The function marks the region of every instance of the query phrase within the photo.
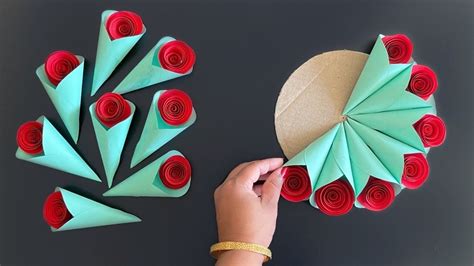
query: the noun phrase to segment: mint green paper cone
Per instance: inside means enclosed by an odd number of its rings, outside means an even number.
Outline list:
[[[390,64],[387,52],[382,39],[384,35],[379,35],[361,74],[345,107],[343,113],[348,114],[354,108],[401,73],[404,69],[411,67],[412,64]]]
[[[314,188],[317,183],[317,181],[329,152],[340,124],[338,124],[331,129],[322,136],[310,144],[291,159],[283,166],[294,166],[299,165],[307,167],[308,174],[310,178],[312,188]]]
[[[145,197],[180,197],[187,193],[189,189],[191,181],[186,184],[183,188],[177,189],[170,189],[162,184],[159,174],[159,169],[162,163],[166,161],[170,157],[176,155],[184,156],[179,152],[174,150],[167,153],[153,162],[104,193],[103,196],[122,196]]]
[[[102,13],[100,27],[94,72],[91,91],[91,97],[95,94],[101,86],[110,76],[118,65],[146,32],[145,26],[143,26],[143,32],[138,35],[130,36],[117,39],[111,40],[105,25],[108,16],[118,11],[112,10],[107,10]]]
[[[351,126],[348,122],[343,122],[346,134],[350,155],[351,165],[354,181],[355,193],[356,197],[360,194],[371,176],[393,183],[397,183],[396,179],[377,157],[373,152]]]
[[[351,126],[370,148],[387,169],[388,169],[399,185],[401,185],[401,179],[404,168],[404,154],[420,153],[418,150],[410,146],[391,137],[357,122],[349,118],[348,122]]]
[[[46,117],[42,116],[37,119],[43,126],[42,139],[43,153],[39,155],[31,155],[23,152],[19,147],[16,152],[16,158],[37,164],[38,164],[76,175],[99,182],[102,182],[99,178],[89,166],[54,127]]]
[[[379,131],[389,136],[415,148],[420,151],[426,153],[426,150],[418,134],[412,125],[426,114],[433,113],[433,108],[428,107],[426,108],[421,108],[402,110],[373,113],[352,115],[351,118],[371,128]]]
[[[113,183],[113,179],[119,165],[122,152],[135,111],[136,108],[134,104],[129,101],[125,101],[130,105],[131,113],[129,117],[110,128],[108,128],[101,123],[96,116],[95,109],[96,103],[94,103],[88,108],[92,119],[94,129],[106,175],[109,189]]]
[[[331,150],[328,155],[326,159],[319,178],[313,191],[309,199],[310,204],[315,208],[319,208],[316,203],[314,198],[315,196],[315,191],[316,191],[320,188],[336,180],[341,178],[344,175],[341,170],[337,164],[336,160],[335,162],[333,151]]]
[[[77,143],[79,135],[79,121],[83,79],[84,63],[84,57],[80,56],[76,56],[80,63],[81,64],[72,71],[55,87],[49,80],[46,74],[44,64],[40,66],[36,69],[36,74],[41,82],[66,127],[74,142]]]
[[[73,217],[61,227],[57,229],[50,227],[53,232],[78,229],[103,226],[130,223],[141,222],[141,219],[135,216],[120,210],[110,207],[61,188],[56,188],[56,191],[60,191],[67,208]]]
[[[116,88],[113,92],[122,94],[137,90],[159,83],[183,76],[188,75],[192,72],[192,67],[187,73],[183,74],[173,72],[162,68],[158,59],[158,52],[161,47],[162,46],[167,43],[176,39],[169,37],[163,37],[147,54]]]
[[[131,163],[131,167],[133,167],[149,156],[176,136],[193,124],[196,120],[196,113],[194,109],[190,118],[185,124],[178,126],[172,126],[163,121],[157,106],[158,99],[165,90],[156,92],[153,98],[145,124],[143,131],[134,152]]]

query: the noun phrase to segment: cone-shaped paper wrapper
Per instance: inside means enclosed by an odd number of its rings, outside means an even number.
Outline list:
[[[388,83],[391,82],[396,83],[391,86],[400,86],[406,89],[406,83],[404,87],[402,82],[409,82],[402,78],[401,78],[396,81],[391,81],[401,74],[405,69],[410,68],[412,64],[389,64],[388,55],[382,39],[383,35],[379,35],[360,76],[353,90],[348,102],[343,111],[344,114],[351,114],[352,110],[371,95],[382,88]],[[392,99],[383,99],[386,101],[392,101]],[[409,71],[408,76],[410,76],[411,71]]]
[[[185,74],[176,73],[162,68],[158,59],[158,52],[161,47],[162,46],[167,43],[176,39],[169,37],[163,37],[147,54],[129,74],[125,78],[114,90],[113,92],[117,93],[122,94],[137,90],[156,84],[173,79],[186,75],[188,75],[192,72],[192,68]]]
[[[89,109],[91,116],[95,133],[106,175],[108,187],[110,188],[112,184],[114,176],[120,163],[121,155],[135,111],[135,105],[129,101],[125,101],[130,105],[131,111],[129,117],[110,128],[108,128],[101,123],[96,116],[95,109],[96,103],[92,104]]]
[[[417,149],[422,152],[426,153],[426,150],[418,134],[412,125],[427,113],[432,113],[433,109],[431,108],[415,108],[417,109],[412,109],[363,114],[352,115],[351,118],[371,128],[379,131]]]
[[[307,166],[308,174],[310,178],[312,188],[314,188],[316,184],[317,180],[320,175],[324,163],[327,157],[332,144],[338,129],[340,125],[339,124],[330,130],[325,134],[316,140],[286,163],[285,166],[291,166],[296,165]]]
[[[140,139],[135,148],[131,163],[131,167],[133,167],[149,156],[176,136],[195,122],[196,116],[194,109],[190,118],[187,122],[179,126],[172,126],[163,121],[157,106],[158,99],[165,90],[155,92],[149,111]]]
[[[109,207],[105,205],[71,192],[62,188],[56,188],[56,191],[60,191],[67,208],[73,217],[66,223],[64,225],[57,229],[50,227],[53,232],[70,230],[86,228],[103,226],[119,224],[140,222],[142,220],[135,216],[120,210]]]
[[[24,152],[19,147],[16,152],[16,157],[19,159],[42,165],[89,179],[99,182],[102,182],[99,178],[89,166],[54,127],[46,117],[42,116],[36,120],[42,124],[43,124],[42,141],[43,153],[39,155],[30,155]]]
[[[164,186],[160,178],[159,173],[160,166],[170,157],[176,155],[183,155],[179,152],[174,150],[167,153],[142,169],[115,186],[102,195],[107,196],[122,196],[145,197],[182,197],[189,189],[191,181],[188,182],[183,188],[177,189],[171,189]]]
[[[83,79],[84,63],[84,58],[81,56],[76,56],[80,63],[81,64],[72,71],[55,87],[49,80],[46,74],[44,64],[38,67],[36,71],[36,74],[41,82],[66,127],[74,142],[76,144],[79,136],[79,121]]]
[[[91,97],[95,94],[104,82],[107,80],[118,65],[124,58],[144,34],[146,31],[145,25],[143,28],[143,32],[138,35],[130,36],[111,40],[106,28],[106,21],[109,15],[116,12],[115,10],[107,10],[102,13],[100,27],[96,59],[94,69],[94,73],[91,91]]]

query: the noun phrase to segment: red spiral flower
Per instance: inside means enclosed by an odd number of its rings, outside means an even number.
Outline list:
[[[131,112],[131,108],[129,104],[120,94],[112,93],[106,93],[100,97],[96,104],[95,109],[96,115],[100,122],[106,126],[110,128],[124,120],[130,116]]]
[[[414,154],[406,154],[404,157],[404,169],[401,181],[403,185],[409,189],[416,189],[420,187],[426,180],[429,175],[430,168],[427,160],[425,156],[421,153],[416,153]]]
[[[438,84],[436,75],[432,69],[427,66],[417,64],[413,66],[412,72],[409,84],[407,89],[416,95],[420,97],[425,100],[426,100],[437,90]]]
[[[68,51],[60,50],[61,51],[56,51],[50,54],[47,58],[45,62],[45,70],[48,80],[56,87],[60,82],[63,79],[78,66],[80,65],[80,63],[76,56],[72,53]]]
[[[395,192],[393,186],[389,182],[372,177],[371,177],[363,190],[357,198],[359,203],[367,209],[373,211],[381,211],[385,209],[390,206],[393,202],[395,197]]]
[[[196,58],[194,50],[187,44],[184,41],[175,40],[167,43],[161,46],[158,53],[158,58],[161,65],[164,69],[174,72],[178,73],[183,74],[187,73],[193,67]]]
[[[158,109],[160,113],[163,120],[168,124],[174,126],[182,125],[188,121],[192,114],[193,107],[191,98],[184,92],[180,90],[176,89],[171,89],[166,91],[161,94],[158,100]]]
[[[425,147],[436,147],[441,145],[444,141],[446,137],[446,127],[444,121],[436,115],[428,114],[424,116],[413,125],[415,129],[420,137]]]
[[[293,202],[298,202],[306,200],[309,198],[312,192],[312,188],[309,176],[307,171],[305,167],[299,166],[290,166],[284,168],[284,175],[283,177],[284,181],[281,192],[281,196],[287,200]]]
[[[410,39],[406,35],[402,34],[394,34],[396,35],[391,35],[383,37],[382,40],[386,48],[389,58],[390,64],[406,63],[410,60],[413,50],[413,45]]]
[[[167,187],[171,189],[179,189],[185,186],[189,182],[191,175],[191,166],[188,160],[184,157],[180,155],[175,155],[170,157],[160,166],[159,173],[160,178],[163,184]]]
[[[133,12],[129,11],[118,11],[113,13],[107,18],[106,23],[106,28],[111,40],[119,39],[124,37],[137,35],[142,33],[143,29],[143,23],[141,17],[137,14]]]
[[[43,151],[42,142],[42,135],[43,125],[36,121],[28,121],[23,124],[18,128],[16,137],[17,143],[20,149],[26,153],[33,155],[39,154]]]
[[[46,200],[43,207],[43,217],[47,224],[56,229],[60,228],[62,226],[72,218],[71,214],[68,210],[63,199],[61,192],[57,191],[49,195]]]
[[[315,202],[321,211],[326,214],[332,216],[338,216],[343,215],[347,213],[351,210],[355,200],[354,192],[349,183],[340,179],[338,179],[318,189],[315,193]]]

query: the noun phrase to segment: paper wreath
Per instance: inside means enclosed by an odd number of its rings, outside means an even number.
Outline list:
[[[150,155],[183,131],[196,121],[196,114],[194,108],[193,109],[190,119],[182,125],[176,126],[168,125],[161,116],[157,106],[158,98],[167,90],[162,90],[155,93],[151,104],[142,134],[135,148],[131,163],[131,167],[135,166]]]
[[[19,159],[53,168],[62,171],[76,175],[99,182],[102,182],[97,175],[54,127],[46,117],[42,116],[35,120],[43,125],[42,140],[43,152],[38,155],[31,155],[26,153],[19,148],[16,150],[16,157]]]
[[[176,155],[184,156],[178,151],[172,150],[167,153],[145,167],[126,179],[103,194],[103,196],[122,196],[145,197],[181,197],[188,192],[191,182],[190,180],[184,187],[177,189],[171,189],[165,186],[161,180],[159,174],[160,166],[169,158]]]
[[[120,162],[121,155],[134,113],[136,108],[134,104],[129,101],[125,101],[131,106],[131,113],[128,118],[109,128],[105,127],[99,120],[96,115],[95,109],[96,103],[94,103],[88,108],[92,119],[94,129],[105,171],[107,179],[107,183],[109,188],[112,186],[113,179]]]
[[[160,48],[167,43],[176,40],[171,37],[163,37],[147,54],[138,64],[113,91],[113,92],[122,94],[141,89],[145,87],[173,79],[183,76],[188,75],[192,72],[193,68],[184,74],[173,72],[163,68],[161,65],[157,55]]]
[[[47,77],[45,70],[45,65],[43,64],[36,69],[36,74],[38,77],[66,127],[74,142],[77,143],[79,135],[79,121],[83,79],[84,63],[84,58],[81,56],[76,56],[80,63],[81,64],[71,72],[55,86],[51,83]]]
[[[120,39],[111,40],[105,25],[107,18],[113,13],[118,12],[114,10],[107,10],[102,13],[101,18],[100,28],[94,72],[91,91],[91,97],[95,94],[101,86],[109,77],[118,65],[146,32],[145,26],[143,26],[143,31],[141,34],[137,35],[119,38]]]
[[[404,187],[401,181],[404,169],[404,155],[417,153],[426,154],[430,150],[423,143],[414,127],[415,123],[427,114],[436,114],[436,110],[433,95],[427,101],[407,90],[411,75],[413,63],[401,64],[391,64],[382,39],[384,35],[380,35],[377,40],[354,87],[351,95],[343,110],[340,122],[314,141],[288,161],[284,166],[302,166],[306,167],[310,180],[312,191],[309,201],[312,206],[318,208],[315,199],[315,191],[341,178],[347,180],[355,195],[355,206],[362,207],[357,198],[363,191],[371,177],[386,181],[393,185],[395,195],[399,193]]]
[[[58,228],[51,227],[51,231],[54,232],[78,229],[103,226],[130,223],[141,222],[141,219],[131,214],[125,212],[105,205],[79,195],[59,187],[54,190],[60,192],[67,210],[72,217],[66,222]]]

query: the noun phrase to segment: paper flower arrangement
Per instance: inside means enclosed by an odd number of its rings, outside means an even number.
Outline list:
[[[113,92],[107,92],[89,106],[89,110],[109,189],[104,196],[130,196],[181,197],[189,190],[191,181],[191,164],[179,151],[170,151],[116,186],[111,188],[115,174],[121,161],[121,157],[136,108],[134,104],[124,98],[121,94],[192,73],[196,57],[193,49],[187,43],[165,36],[152,49],[149,53],[130,73]],[[16,158],[42,165],[99,182],[102,181],[69,143],[49,121],[46,117],[42,116],[35,121],[24,122],[18,129]],[[36,73],[75,143],[79,136],[79,120],[85,59],[68,51],[60,50],[51,53],[42,65],[37,68]],[[195,122],[196,116],[191,99],[185,92],[177,89],[159,91],[154,95],[146,123],[131,162],[132,168]],[[53,232],[117,224],[141,222],[138,217],[91,200],[61,188],[56,188],[55,192],[49,195],[44,203],[43,214],[44,219]],[[140,16],[132,11],[107,10],[102,13],[91,94],[94,95],[118,65],[145,33],[146,29]]]
[[[91,95],[94,95],[106,80],[107,80],[118,65],[130,51],[145,33],[146,29],[142,21],[141,17],[133,12],[127,11],[106,10],[102,13],[96,59],[93,79],[91,91]]]
[[[191,166],[188,160],[178,151],[170,151],[147,166],[120,183],[105,193],[104,196],[123,196],[146,197],[181,197],[189,190],[191,178]]]
[[[117,209],[112,208],[74,193],[62,188],[56,188],[55,191],[46,198],[43,208],[43,217],[45,221],[51,228],[52,232],[102,226],[119,224],[140,222],[142,220],[137,217]]]
[[[159,91],[154,95],[142,133],[134,152],[131,163],[131,167],[135,166],[194,123],[196,120],[196,114],[193,107],[191,99],[185,92],[177,89],[163,90]]]
[[[281,194],[283,198],[293,202],[309,200],[310,204],[327,215],[338,216],[349,212],[353,205],[373,211],[381,211],[390,206],[399,192],[404,188],[413,189],[419,188],[426,180],[429,174],[429,167],[426,157],[430,147],[435,147],[443,144],[446,134],[445,123],[436,114],[433,95],[438,85],[436,75],[429,67],[410,62],[413,48],[411,41],[404,35],[398,34],[390,36],[379,36],[352,91],[350,98],[345,106],[339,123],[309,145],[285,164],[286,168],[283,188]]]
[[[48,56],[44,64],[37,68],[36,73],[52,102],[59,114],[74,142],[77,143],[79,135],[79,122],[82,88],[84,65],[84,58],[67,51],[55,51]]]

